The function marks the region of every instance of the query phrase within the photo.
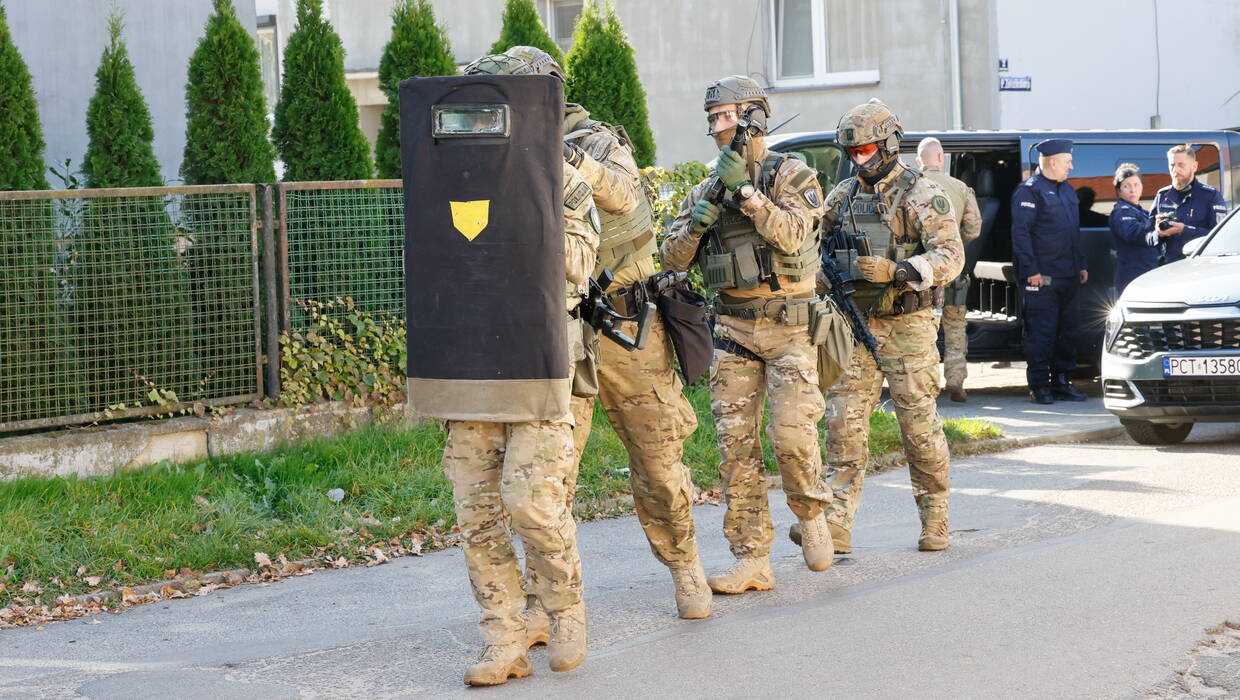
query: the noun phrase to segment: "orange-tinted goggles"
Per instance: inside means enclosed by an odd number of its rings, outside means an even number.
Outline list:
[[[878,145],[874,143],[851,147],[846,147],[846,151],[853,160],[863,162],[868,160],[874,156],[878,150]]]

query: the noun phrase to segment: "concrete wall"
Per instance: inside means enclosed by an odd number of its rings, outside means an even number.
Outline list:
[[[94,76],[108,40],[107,17],[113,5],[124,13],[124,36],[138,82],[151,111],[155,134],[154,148],[165,180],[178,181],[184,146],[185,116],[184,91],[189,61],[211,13],[211,0],[6,0],[5,4],[13,37],[32,73],[47,148],[46,161],[57,166],[70,157],[75,169],[80,168],[88,145],[85,122],[88,104],[95,91]],[[254,32],[255,0],[233,0],[240,18]],[[49,174],[49,184],[58,188],[61,182]]]
[[[1240,35],[1240,4],[1233,0],[1097,0],[1088,3],[1069,0],[1043,0],[1037,3],[999,2],[997,11],[1000,57],[1009,61],[1008,75],[1032,77],[1032,92],[1001,92],[1001,127],[1008,128],[1150,128],[1150,116],[1160,112],[1162,128],[1213,129],[1240,126]],[[1070,18],[1055,24],[1053,40],[1037,30],[1046,17]],[[1155,10],[1158,19],[1160,51],[1155,50]]]
[[[660,165],[692,159],[710,159],[714,149],[706,136],[701,104],[704,87],[716,78],[733,73],[750,74],[765,82],[771,73],[768,0],[615,0],[616,8],[633,44],[647,97]],[[802,117],[788,127],[789,132],[833,128],[841,112],[876,95],[890,103],[909,129],[940,129],[952,126],[947,13],[948,0],[901,0],[878,4],[879,83],[855,87],[780,91],[771,96],[776,121],[799,111]],[[993,0],[959,0],[964,124],[965,128],[997,128],[998,106],[994,77],[995,49]],[[347,70],[358,75],[376,70],[390,30],[391,0],[330,0],[330,16],[345,45]],[[499,33],[503,0],[432,0],[438,20],[445,25],[458,63],[465,63],[487,51]],[[377,101],[362,74],[349,81],[365,115],[368,105],[382,104],[381,96]],[[288,37],[294,4],[293,0],[280,0],[280,36]],[[732,50],[720,51],[718,37],[727,37]]]

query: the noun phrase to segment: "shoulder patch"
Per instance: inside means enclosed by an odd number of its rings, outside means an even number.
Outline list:
[[[1020,204],[1022,207],[1026,207],[1035,209],[1037,208],[1035,203],[1031,201],[1021,201]]]
[[[818,208],[823,204],[815,187],[809,186],[802,190],[800,194],[809,206],[813,208]]]
[[[590,186],[584,181],[578,183],[570,193],[565,198],[564,203],[565,207],[571,210],[576,210],[591,195]]]
[[[951,210],[951,206],[949,200],[944,195],[936,194],[931,198],[931,205],[935,212],[942,214],[948,214]]]
[[[591,206],[589,210],[588,220],[595,234],[600,236],[602,233],[602,229],[601,220],[596,207]]]

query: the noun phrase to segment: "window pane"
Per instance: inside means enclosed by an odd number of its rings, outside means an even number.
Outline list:
[[[1068,181],[1077,191],[1083,205],[1088,193],[1082,193],[1081,188],[1087,187],[1093,190],[1095,202],[1091,208],[1093,212],[1108,216],[1117,199],[1113,181],[1115,170],[1121,163],[1132,163],[1138,166],[1143,185],[1141,205],[1148,210],[1157,191],[1170,183],[1166,153],[1175,143],[1157,144],[1078,144],[1073,149],[1073,168]],[[1219,161],[1218,149],[1212,145],[1202,145],[1197,151],[1199,167],[1197,177],[1204,182],[1213,185],[1218,181]],[[1087,229],[1085,214],[1083,210],[1082,227]],[[1103,227],[1106,223],[1095,223],[1094,227]]]
[[[812,77],[814,73],[811,12],[811,0],[777,0],[777,32],[778,74],[780,78],[799,77]]]
[[[796,151],[788,151],[787,154],[802,160],[817,171],[819,183],[825,193],[829,193],[834,187],[837,181],[840,165],[843,158],[843,152],[840,147],[833,145],[806,146]]]
[[[876,2],[857,2],[853,0],[824,0],[828,59],[827,71],[832,72],[842,72],[862,70],[872,70],[878,68],[877,37],[882,33],[877,30]]]
[[[274,29],[258,29],[256,39],[260,56],[260,65],[264,86],[263,92],[266,99],[267,109],[269,113],[274,111],[275,105],[278,100],[279,88],[279,82],[278,49],[276,43],[276,34]]]
[[[564,51],[568,51],[571,46],[573,33],[577,19],[583,8],[583,2],[564,2],[555,4],[554,14],[555,41]]]

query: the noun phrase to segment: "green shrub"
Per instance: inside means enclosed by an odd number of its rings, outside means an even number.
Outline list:
[[[259,55],[252,38],[237,17],[231,0],[213,0],[215,12],[208,21],[204,34],[190,60],[186,90],[186,139],[181,175],[187,185],[274,182],[274,150],[269,139]]]
[[[380,87],[389,100],[381,116],[381,126],[376,141],[375,155],[378,177],[395,179],[402,177],[399,138],[399,113],[398,90],[400,81],[408,77],[450,75],[457,73],[446,31],[436,24],[432,6],[425,0],[398,0],[392,11],[393,26],[391,37],[385,48],[379,67]]]
[[[405,400],[406,336],[404,322],[390,315],[367,313],[357,309],[351,297],[327,303],[308,301],[297,302],[311,318],[311,330],[281,336],[283,365],[281,369],[282,387],[280,403],[284,405],[301,405],[337,400],[389,405]]]
[[[44,176],[45,166],[43,158],[45,145],[42,136],[37,104],[29,70],[12,39],[4,5],[0,3],[0,145],[0,190],[47,190],[48,184]]]
[[[560,64],[564,63],[564,54],[545,28],[532,0],[506,0],[503,15],[503,23],[499,37],[489,50],[491,54],[501,53],[514,46],[531,46],[544,50]]]
[[[290,36],[284,55],[284,72],[280,98],[275,110],[273,140],[285,167],[284,181],[348,180],[368,178],[371,174],[369,145],[359,125],[358,109],[345,81],[343,44],[323,15],[322,0],[297,0],[297,28]]]
[[[574,36],[574,43],[566,58],[565,69],[568,74],[567,96],[569,101],[580,104],[588,110],[593,118],[624,127],[633,143],[635,159],[640,167],[652,166],[655,159],[655,146],[648,119],[645,91],[640,82],[633,49],[628,40],[612,3],[608,0],[604,9],[596,2],[587,3],[578,21]]]

